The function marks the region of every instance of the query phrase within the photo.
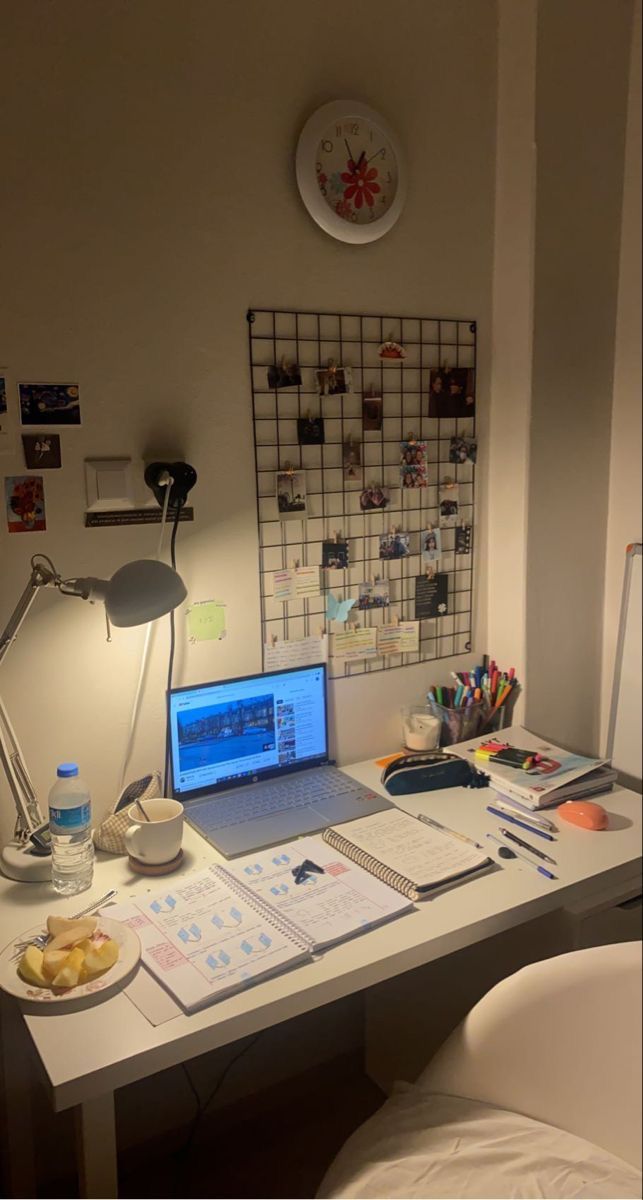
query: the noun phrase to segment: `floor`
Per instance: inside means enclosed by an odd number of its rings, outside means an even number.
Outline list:
[[[149,1144],[121,1155],[120,1163],[120,1197],[162,1200],[197,1197],[255,1200],[259,1197],[307,1200],[314,1197],[330,1162],[352,1131],[378,1109],[386,1097],[363,1073],[360,1054],[336,1059],[248,1100],[203,1115],[197,1123],[178,1129],[160,1144]],[[76,1197],[76,1180],[70,1177],[53,1182],[38,1192],[41,1197]]]

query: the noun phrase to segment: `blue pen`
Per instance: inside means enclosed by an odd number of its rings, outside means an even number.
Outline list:
[[[549,841],[557,840],[550,834],[510,815],[506,812],[501,811],[490,805],[486,807],[486,811],[502,820],[509,822],[537,836],[539,836]]]
[[[556,880],[557,877],[543,866],[537,865],[527,858],[527,856],[518,851],[505,846],[495,835],[487,833],[486,837],[497,843],[506,851],[508,851],[509,855],[520,859],[533,869],[550,880]]]

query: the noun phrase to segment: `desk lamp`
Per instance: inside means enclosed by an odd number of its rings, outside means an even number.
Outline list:
[[[14,641],[41,587],[56,587],[61,594],[104,603],[109,640],[110,623],[118,627],[130,627],[144,624],[171,612],[186,598],[187,592],[183,581],[174,569],[159,560],[141,559],[125,564],[108,580],[93,578],[63,579],[47,555],[34,555],[31,560],[31,575],[0,638],[0,666]],[[30,838],[32,833],[46,823],[8,715],[0,698],[0,763],[4,769],[18,814],[13,839],[1,852],[1,869],[7,877],[20,881],[49,879],[51,872],[50,859],[35,855]]]

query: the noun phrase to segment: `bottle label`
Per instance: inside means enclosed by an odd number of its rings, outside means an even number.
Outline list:
[[[82,830],[90,825],[91,817],[91,808],[90,803],[85,803],[78,806],[69,808],[62,808],[49,807],[49,815],[50,825],[59,830],[70,832],[76,830]]]

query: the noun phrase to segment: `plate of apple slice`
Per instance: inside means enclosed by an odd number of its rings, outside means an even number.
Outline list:
[[[138,937],[127,925],[102,916],[73,919],[53,915],[46,918],[47,942],[34,944],[34,940],[43,934],[42,924],[23,933],[5,948],[0,956],[0,988],[21,999],[49,1004],[82,1000],[118,983],[129,975],[140,959],[141,949]],[[26,947],[20,956],[17,952],[26,942]]]

